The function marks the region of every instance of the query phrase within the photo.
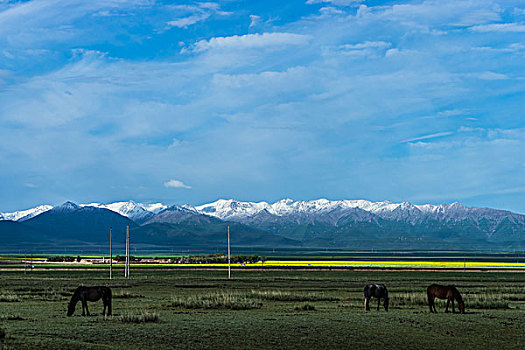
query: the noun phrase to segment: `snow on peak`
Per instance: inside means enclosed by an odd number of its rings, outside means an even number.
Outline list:
[[[63,203],[63,204],[52,209],[54,211],[59,212],[74,211],[80,209],[81,207],[75,203],[70,201],[67,201]]]
[[[129,201],[115,202],[110,204],[96,203],[83,204],[80,206],[87,207],[93,207],[107,209],[120,214],[129,218],[135,221],[140,222],[148,219],[159,212],[167,208],[167,206],[161,203],[147,204],[137,203],[131,200]]]
[[[27,220],[42,213],[54,208],[50,205],[41,205],[36,207],[25,210],[18,211],[7,213],[0,213],[0,220],[23,221]]]
[[[271,217],[295,221],[300,220],[314,220],[335,223],[341,218],[350,216],[362,218],[368,220],[373,217],[378,217],[383,219],[400,221],[412,224],[420,223],[426,220],[451,221],[469,220],[478,223],[483,223],[485,218],[498,225],[504,218],[516,222],[523,222],[523,216],[506,211],[487,208],[475,208],[467,207],[457,202],[435,205],[430,204],[416,205],[409,202],[393,203],[389,201],[382,201],[374,202],[366,200],[340,200],[334,201],[323,198],[307,201],[295,201],[286,197],[272,204],[263,201],[259,202],[244,202],[231,199],[220,199],[214,202],[194,207],[190,205],[175,205],[169,207],[161,203],[144,204],[131,201],[114,202],[109,204],[97,203],[82,204],[78,205],[69,201],[55,208],[49,205],[43,205],[30,209],[8,213],[0,213],[0,220],[24,221],[52,209],[56,211],[73,211],[83,207],[104,208],[123,215],[140,224],[146,222],[158,214],[166,210],[183,212],[187,214],[203,214],[224,220],[241,222],[246,223],[264,221]]]
[[[415,205],[409,202],[393,203],[389,201],[374,202],[365,200],[343,200],[333,201],[323,198],[309,201],[295,201],[291,199],[283,199],[271,204],[264,202],[242,202],[231,199],[220,199],[214,202],[194,207],[198,212],[224,220],[247,222],[263,210],[268,214],[280,217],[315,217],[320,218],[324,215],[329,215],[333,217],[340,217],[347,214],[355,214],[355,210],[361,210],[377,216],[383,219],[401,221],[413,224],[429,219],[450,221],[468,219],[478,222],[481,217],[495,216],[502,217],[510,215],[513,213],[491,209],[469,208],[457,202],[438,205],[427,204],[423,205]]]
[[[242,202],[231,199],[228,200],[220,199],[214,202],[195,207],[198,212],[219,218],[223,220],[232,220],[250,217],[265,209],[267,209],[271,206],[265,202]]]

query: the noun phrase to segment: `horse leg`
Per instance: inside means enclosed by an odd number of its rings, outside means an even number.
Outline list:
[[[429,308],[430,312],[432,313],[434,312],[432,306],[433,308],[433,299],[429,293],[427,296]]]
[[[90,313],[89,313],[87,301],[84,301],[86,312],[87,316],[90,316]]]
[[[110,316],[112,315],[112,302],[110,298],[108,301],[108,311],[107,315]]]
[[[447,299],[447,303],[445,313],[446,313],[450,312],[448,310],[450,302],[450,299]]]
[[[455,313],[454,300],[453,298],[452,301],[452,313]]]
[[[370,311],[369,304],[369,300],[371,300],[367,297],[365,297],[365,311]]]
[[[378,298],[378,302],[377,311],[381,310],[380,309],[380,304],[381,298]]]
[[[105,316],[106,312],[106,302],[107,301],[103,300],[103,311],[102,315]]]
[[[85,316],[85,306],[86,308],[85,304],[85,301],[83,300],[81,300],[82,308],[82,316]]]

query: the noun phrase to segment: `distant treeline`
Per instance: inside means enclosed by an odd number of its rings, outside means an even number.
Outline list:
[[[169,259],[174,263],[188,263],[192,264],[207,263],[228,263],[228,257],[226,254],[222,254],[218,254],[206,255],[199,255],[183,257]],[[230,259],[231,263],[255,263],[265,258],[257,255],[232,255]]]
[[[75,262],[75,261],[79,262],[81,261],[81,257],[79,256],[75,257],[71,256],[50,256],[52,257],[48,257],[47,260],[49,262]]]
[[[218,254],[186,256],[182,257],[160,258],[157,257],[153,258],[149,258],[130,256],[130,262],[147,262],[153,260],[160,260],[168,263],[191,264],[220,263],[228,263],[228,255],[220,253]],[[231,263],[239,263],[243,264],[250,263],[254,263],[265,260],[265,256],[251,255],[231,255]],[[47,258],[48,262],[79,262],[83,259],[79,256],[76,257],[72,256],[52,256]],[[124,262],[127,258],[123,255],[117,255],[113,259],[118,262]]]

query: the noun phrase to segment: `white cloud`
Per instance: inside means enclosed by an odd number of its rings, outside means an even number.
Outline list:
[[[450,109],[452,110],[447,110],[441,111],[437,113],[437,116],[446,117],[456,116],[461,115],[468,113],[468,111],[467,110],[457,109]]]
[[[266,33],[260,34],[256,34],[237,35],[226,37],[215,37],[208,40],[201,40],[192,45],[189,50],[183,49],[181,52],[189,51],[198,53],[214,49],[244,49],[286,46],[293,45],[304,45],[310,40],[310,36],[291,33]]]
[[[319,11],[324,15],[338,15],[345,14],[345,11],[344,11],[332,6],[325,6],[327,7],[322,7]]]
[[[182,181],[174,179],[172,179],[164,183],[164,186],[167,188],[176,188],[191,189],[191,186],[189,186],[183,183]]]
[[[488,71],[484,71],[486,72],[481,72],[468,75],[471,76],[481,80],[485,80],[489,81],[496,80],[506,80],[510,78],[506,75],[501,73],[499,73]]]
[[[256,26],[256,24],[257,26],[259,22],[261,18],[262,17],[255,15],[251,15],[249,16],[251,21],[249,27],[251,28]]]
[[[305,4],[316,4],[329,3],[333,5],[340,6],[346,6],[358,4],[359,4],[365,1],[363,0],[307,0]]]
[[[452,134],[452,132],[438,132],[440,133],[436,133],[422,136],[408,139],[401,141],[402,143],[406,143],[410,142],[423,140],[440,137],[447,136]]]
[[[472,31],[481,32],[525,32],[525,24],[517,23],[498,23],[494,24],[477,25],[470,28]]]
[[[212,15],[227,16],[233,14],[230,12],[221,11],[219,3],[207,2],[199,3],[195,5],[173,5],[168,7],[179,13],[178,18],[171,20],[166,23],[168,27],[187,28],[187,27],[197,23],[209,19]]]
[[[365,41],[365,42],[354,44],[345,44],[340,46],[340,48],[354,50],[366,49],[370,48],[379,49],[385,49],[391,46],[391,43],[383,41]]]
[[[191,25],[204,20],[211,16],[210,15],[209,13],[202,13],[204,14],[192,15],[187,17],[174,20],[167,22],[168,26],[172,27],[185,28]]]

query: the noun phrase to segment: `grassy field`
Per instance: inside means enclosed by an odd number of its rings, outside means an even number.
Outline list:
[[[525,274],[521,272],[485,272],[377,271],[234,271],[232,280],[228,280],[224,271],[171,270],[134,270],[131,280],[118,279],[108,280],[106,271],[97,270],[77,271],[34,271],[25,275],[19,271],[0,271],[0,348],[9,349],[180,349],[223,348],[255,349],[268,348],[367,348],[378,346],[388,349],[521,349],[525,347]],[[101,317],[102,303],[89,303],[92,317],[81,317],[80,303],[73,317],[66,317],[66,306],[73,291],[79,284],[112,286],[113,292],[113,317]],[[464,296],[467,314],[444,314],[444,303],[437,303],[438,314],[429,314],[425,293],[426,287],[433,282],[445,284],[455,284]],[[373,310],[367,313],[363,309],[362,287],[368,282],[382,282],[388,286],[391,298],[389,312]],[[115,275],[122,276],[122,271],[115,271]],[[378,306],[373,299],[370,306]]]

